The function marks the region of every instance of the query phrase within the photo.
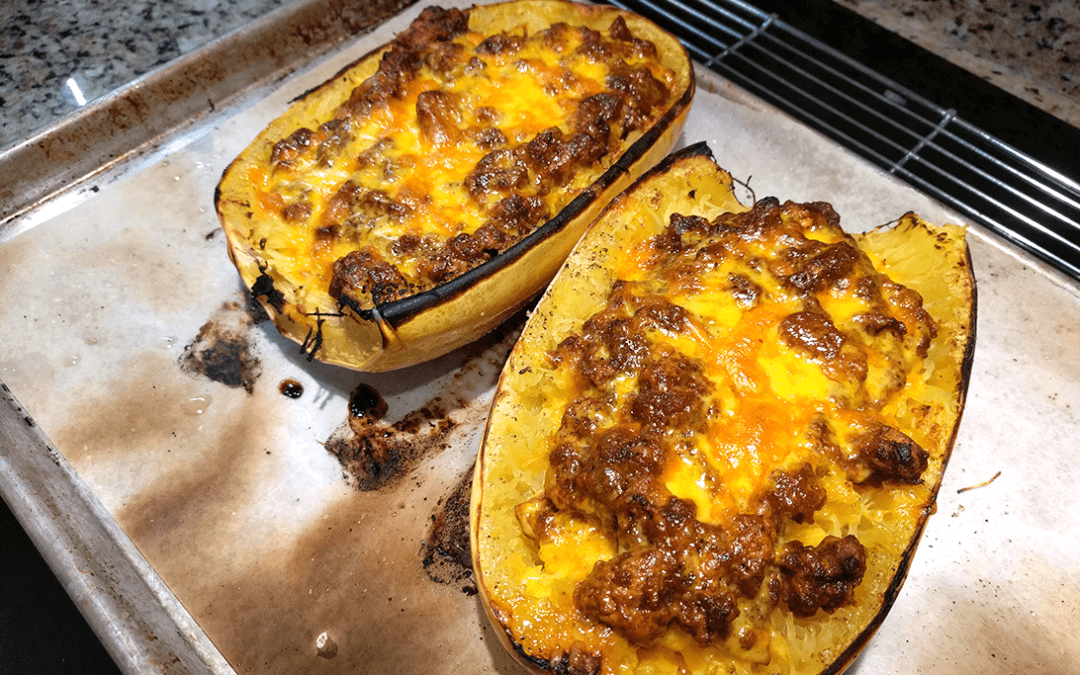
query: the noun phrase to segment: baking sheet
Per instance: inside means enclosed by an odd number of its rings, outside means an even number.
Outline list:
[[[251,307],[227,255],[212,206],[213,189],[224,167],[290,100],[403,29],[426,3],[421,3],[138,175],[112,185],[82,204],[0,244],[0,376],[9,403],[0,415],[0,466],[12,473],[0,487],[125,671],[210,673],[484,672],[519,673],[489,629],[463,558],[463,495],[496,377],[524,317],[518,316],[493,335],[430,364],[384,375],[366,375],[308,361]],[[1080,671],[1080,648],[1070,633],[1080,611],[1078,545],[1080,470],[1071,458],[1080,426],[1080,287],[971,228],[969,237],[979,289],[978,338],[968,406],[939,500],[899,601],[851,673],[1070,673]],[[866,230],[914,209],[930,221],[956,221],[958,217],[772,108],[699,68],[699,91],[680,144],[708,140],[720,164],[748,182],[758,197],[831,201],[850,230]],[[350,400],[362,384],[386,401],[386,414],[351,440]],[[374,480],[354,471],[374,456],[383,469]],[[103,580],[94,565],[120,571]]]

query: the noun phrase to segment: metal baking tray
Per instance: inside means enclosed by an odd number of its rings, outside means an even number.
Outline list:
[[[253,309],[226,254],[211,200],[217,180],[230,160],[294,98],[403,29],[425,3],[408,8],[369,34],[342,41],[292,75],[268,78],[247,101],[185,125],[137,162],[114,166],[111,178],[73,199],[48,199],[10,221],[0,252],[0,491],[123,670],[129,673],[520,673],[490,631],[467,565],[467,485],[496,377],[525,316],[519,315],[489,337],[429,364],[385,375],[366,375],[309,361]],[[1076,282],[973,224],[968,233],[979,289],[978,339],[967,409],[939,501],[900,598],[878,633],[851,673],[1066,673],[1080,671],[1080,649],[1071,632],[1080,607],[1078,464],[1071,459],[1080,430],[1080,292]],[[736,85],[701,67],[698,94],[680,144],[707,140],[719,162],[761,196],[831,201],[850,230],[866,230],[913,210],[932,222],[961,221],[959,215]],[[348,422],[382,400],[384,417],[367,425]],[[377,454],[383,470],[375,477],[355,470]]]

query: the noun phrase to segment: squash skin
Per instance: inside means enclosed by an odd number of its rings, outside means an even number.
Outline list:
[[[543,644],[543,639],[531,639],[530,646],[514,629],[514,611],[505,588],[514,586],[516,577],[509,570],[523,546],[513,540],[509,496],[519,495],[522,488],[509,488],[510,483],[525,482],[534,491],[543,487],[542,468],[538,485],[533,482],[539,461],[522,448],[543,448],[543,438],[559,422],[540,418],[542,414],[528,398],[529,387],[549,369],[546,356],[563,337],[597,309],[611,280],[609,251],[624,250],[637,238],[621,238],[609,234],[644,205],[665,213],[664,196],[705,189],[724,210],[743,211],[731,192],[731,177],[716,165],[706,145],[698,144],[672,155],[614,200],[589,230],[538,304],[502,373],[475,469],[471,509],[471,547],[477,584],[486,611],[503,644],[519,662],[537,672],[574,672],[565,645]],[[938,323],[939,333],[928,357],[949,365],[941,383],[949,384],[950,404],[920,420],[940,431],[925,478],[928,491],[920,511],[890,565],[882,570],[869,593],[875,602],[858,615],[861,621],[845,630],[839,643],[830,646],[828,657],[806,672],[838,674],[847,668],[876,632],[900,591],[934,503],[961,419],[974,352],[976,293],[969,254],[961,227],[937,228],[908,213],[895,224],[856,237],[860,246],[873,252],[870,258],[888,260],[887,274],[924,295],[926,308]],[[740,672],[766,673],[789,672],[786,662]],[[653,233],[646,224],[641,239]],[[588,296],[579,303],[573,296]]]
[[[664,157],[678,138],[696,90],[689,58],[679,41],[643,18],[611,7],[587,6],[561,0],[519,0],[469,9],[470,26],[489,34],[525,23],[531,33],[558,21],[605,30],[617,16],[622,16],[635,36],[655,42],[663,63],[676,72],[676,84],[666,107],[653,126],[629,137],[609,153],[611,165],[561,211],[500,254],[453,279],[407,297],[362,309],[333,303],[332,297],[312,308],[299,299],[299,284],[277,273],[260,252],[258,243],[251,240],[254,195],[245,175],[269,154],[272,144],[300,127],[325,119],[355,86],[374,73],[388,45],[369,53],[296,100],[288,111],[261,133],[226,169],[215,193],[216,210],[226,236],[229,255],[245,284],[263,305],[280,333],[298,343],[310,358],[363,371],[378,372],[411,366],[441,356],[482,336],[509,318],[545,287],[584,230],[606,203],[644,171]]]

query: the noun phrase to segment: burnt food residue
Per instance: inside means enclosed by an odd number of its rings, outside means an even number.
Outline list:
[[[200,329],[193,341],[186,346],[178,361],[184,371],[233,387],[243,387],[250,395],[261,372],[261,362],[255,355],[250,335],[250,329],[266,316],[253,303],[230,301],[223,304]]]
[[[432,514],[429,533],[421,548],[423,555],[422,563],[425,571],[432,580],[444,584],[462,584],[462,591],[469,595],[475,594],[477,590],[474,580],[471,559],[469,530],[470,500],[473,472],[471,467],[459,480],[448,495],[440,501],[438,510]]]
[[[376,490],[393,485],[424,457],[447,448],[447,436],[457,425],[437,396],[391,425],[382,420],[388,409],[387,402],[369,385],[359,385],[350,397],[348,421],[332,434],[324,445],[329,452],[337,457],[343,468],[346,480],[360,491]]]

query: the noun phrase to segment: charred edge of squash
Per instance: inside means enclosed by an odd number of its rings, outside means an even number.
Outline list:
[[[956,428],[958,429],[965,405],[968,385],[973,367],[977,327],[978,285],[970,253],[970,248],[965,244],[965,265],[971,280],[971,292],[968,341],[963,356],[960,368],[960,382],[957,390],[959,406],[957,420],[953,438],[950,442],[950,453],[951,451],[951,441],[955,439]]]
[[[395,328],[424,311],[465,293],[474,285],[507,267],[524,255],[538,243],[556,235],[593,203],[599,196],[621,176],[630,172],[633,167],[689,107],[696,89],[695,78],[691,77],[683,95],[599,177],[552,218],[495,257],[446,282],[416,294],[376,306],[383,317]],[[680,46],[689,63],[689,57],[684,47]],[[660,165],[668,166],[666,157]],[[361,319],[371,319],[362,315]]]

